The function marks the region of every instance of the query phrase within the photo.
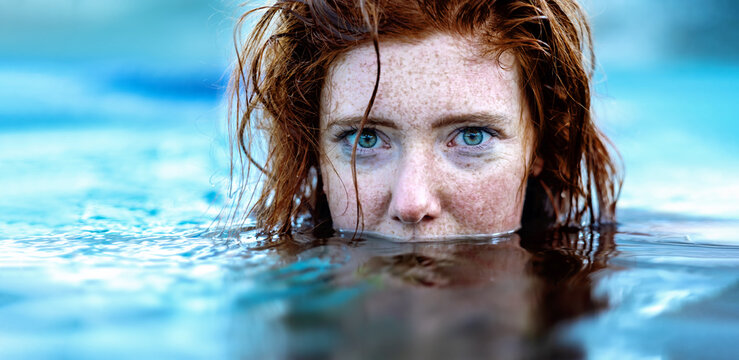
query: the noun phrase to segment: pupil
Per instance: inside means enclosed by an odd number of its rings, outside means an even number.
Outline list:
[[[377,136],[374,131],[368,130],[364,130],[360,135],[359,142],[358,140],[358,145],[364,148],[372,148],[377,142]]]
[[[465,144],[470,145],[477,145],[481,143],[482,141],[482,135],[481,130],[477,129],[466,129],[463,135],[463,137]]]

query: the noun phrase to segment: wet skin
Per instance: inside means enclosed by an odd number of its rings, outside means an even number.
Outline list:
[[[444,34],[437,34],[420,39],[380,41],[382,71],[377,97],[364,130],[359,134],[358,127],[371,95],[376,75],[375,50],[370,43],[350,50],[333,63],[321,94],[320,114],[321,138],[321,172],[335,229],[354,230],[357,218],[356,202],[351,163],[352,144],[357,136],[356,169],[365,230],[406,240],[427,240],[452,235],[489,234],[516,230],[520,225],[526,177],[529,172],[537,172],[540,165],[530,167],[532,134],[528,124],[528,113],[522,106],[517,74],[510,55],[504,54],[498,62],[495,58],[483,57],[472,39]]]

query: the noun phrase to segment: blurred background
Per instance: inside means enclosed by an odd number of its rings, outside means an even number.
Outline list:
[[[739,14],[739,3],[727,0],[691,1],[684,0],[620,1],[587,0],[584,4],[592,19],[596,51],[599,61],[599,73],[596,77],[596,113],[605,132],[611,137],[624,159],[626,174],[620,207],[675,214],[739,219],[739,144],[737,116],[732,104],[739,94],[739,28],[734,20]]]
[[[130,0],[126,2],[102,0],[0,0],[0,230],[8,237],[62,232],[96,224],[124,232],[169,231],[174,227],[208,223],[217,213],[227,190],[227,156],[224,93],[233,54],[232,26],[243,10],[232,0]],[[622,155],[626,171],[621,204],[623,209],[638,209],[640,213],[663,213],[716,218],[739,218],[739,147],[737,117],[733,107],[739,93],[739,31],[734,21],[739,14],[739,3],[727,0],[690,1],[686,0],[587,0],[584,5],[592,18],[598,64],[595,106],[599,121]]]
[[[228,163],[225,129],[224,96],[233,49],[232,28],[239,11],[237,2],[216,0],[108,1],[89,0],[23,1],[0,0],[0,181],[0,232],[15,237],[62,233],[99,228],[131,234],[171,233],[174,227],[208,226],[222,206]]]

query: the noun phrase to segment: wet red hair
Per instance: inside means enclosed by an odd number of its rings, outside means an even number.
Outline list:
[[[591,115],[591,80],[594,63],[590,30],[583,11],[574,0],[278,0],[272,5],[249,11],[240,18],[235,34],[237,41],[245,22],[263,10],[242,46],[237,45],[237,62],[231,80],[231,104],[232,182],[236,187],[233,209],[250,205],[248,215],[234,210],[228,222],[244,221],[246,216],[253,216],[259,229],[265,233],[287,234],[298,221],[307,220],[314,226],[331,224],[319,166],[319,99],[330,65],[341,54],[361,44],[373,42],[377,58],[377,82],[365,113],[365,121],[372,105],[381,73],[379,58],[382,38],[422,37],[439,31],[471,37],[477,40],[483,55],[497,57],[504,53],[512,53],[521,80],[519,85],[529,111],[534,137],[534,158],[541,159],[544,169],[535,177],[529,179],[523,218],[524,225],[535,217],[544,218],[550,226],[576,226],[614,222],[620,179],[606,139],[596,126]],[[251,168],[260,173],[258,190],[246,184]],[[266,153],[256,157],[254,141],[266,140]]]

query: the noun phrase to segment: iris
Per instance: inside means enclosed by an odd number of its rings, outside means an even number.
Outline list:
[[[467,128],[462,131],[462,135],[464,143],[471,146],[478,145],[482,143],[484,136],[483,130],[476,128]]]
[[[378,137],[375,131],[370,129],[364,129],[359,137],[358,146],[365,148],[370,148],[374,147],[377,143]]]

